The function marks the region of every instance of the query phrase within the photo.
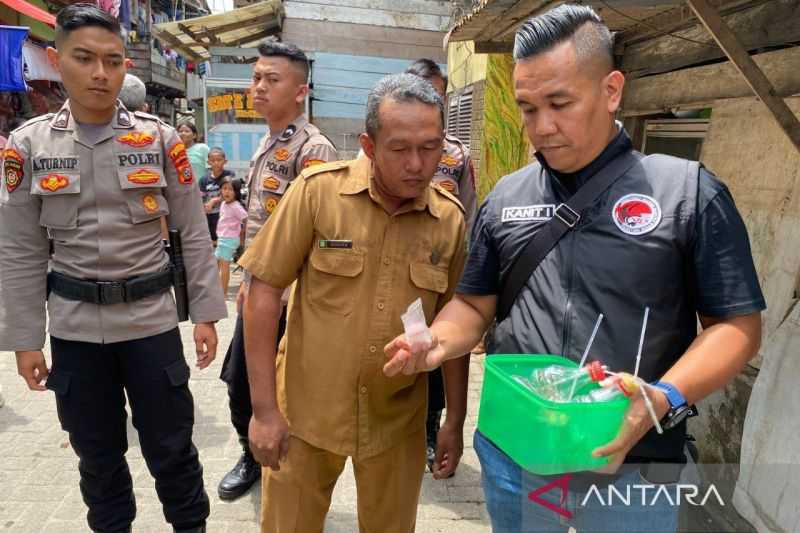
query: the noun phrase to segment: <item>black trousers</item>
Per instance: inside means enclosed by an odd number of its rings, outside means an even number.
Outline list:
[[[216,230],[220,215],[217,213],[207,213],[206,215],[210,236],[212,241],[216,242],[218,240]]]
[[[246,446],[248,441],[248,435],[249,423],[252,416],[252,408],[248,378],[246,363],[243,324],[241,313],[237,318],[233,337],[225,356],[220,377],[228,385],[229,406],[231,414],[231,421],[239,437],[241,443]],[[284,334],[286,327],[286,306],[284,306],[279,322],[277,336],[278,344]]]
[[[131,476],[125,456],[128,446],[125,404],[127,391],[134,426],[138,431],[141,449],[149,470],[155,479],[155,486],[167,521],[179,529],[202,524],[209,515],[209,501],[203,486],[202,470],[192,438],[194,419],[193,397],[188,387],[190,371],[185,360],[179,332],[177,328],[168,332],[147,338],[108,344],[98,344],[51,338],[52,368],[46,386],[55,392],[59,419],[79,459],[80,487],[83,499],[89,509],[87,516],[89,527],[96,532],[125,532],[134,519],[136,512]]]
[[[426,421],[426,433],[428,446],[435,448],[437,440],[437,434],[439,430],[441,414],[446,405],[443,375],[441,366],[428,373],[428,401]]]

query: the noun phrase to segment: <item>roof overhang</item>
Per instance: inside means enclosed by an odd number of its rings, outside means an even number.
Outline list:
[[[53,27],[55,26],[56,17],[48,11],[23,0],[0,0],[1,3],[20,13]]]
[[[477,53],[510,52],[513,48],[514,36],[518,28],[528,19],[566,2],[562,0],[483,0],[473,11],[460,19],[451,30],[448,36],[449,41],[474,41]],[[617,43],[656,34],[663,33],[688,22],[697,23],[696,19],[684,0],[590,0],[582,3],[592,6],[601,16],[610,29],[622,35],[625,39],[617,39]],[[752,2],[743,0],[723,0],[718,2],[720,11]]]
[[[222,47],[247,46],[279,32],[281,27],[284,14],[281,0],[265,0],[248,6],[222,13],[178,21],[153,25],[153,35],[180,54],[193,61],[206,61],[211,57],[207,49],[212,46]]]

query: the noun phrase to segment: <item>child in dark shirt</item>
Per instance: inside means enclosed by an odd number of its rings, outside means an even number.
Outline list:
[[[200,180],[199,184],[206,213],[210,235],[213,242],[216,245],[217,238],[216,229],[219,218],[220,207],[222,202],[221,193],[221,186],[224,178],[229,177],[235,179],[235,174],[224,167],[227,162],[225,153],[223,149],[218,147],[210,148],[208,156],[209,172]]]

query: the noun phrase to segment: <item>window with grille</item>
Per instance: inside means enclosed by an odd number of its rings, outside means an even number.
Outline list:
[[[469,149],[471,138],[472,115],[473,93],[471,88],[458,95],[454,94],[450,96],[447,118],[447,127],[448,133],[455,136],[465,144]]]

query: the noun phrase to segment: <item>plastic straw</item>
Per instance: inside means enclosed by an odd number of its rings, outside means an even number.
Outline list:
[[[655,412],[654,407],[646,391],[647,388],[655,389],[654,386],[644,381],[643,379],[636,377],[636,382],[638,383],[643,395],[646,407],[656,429],[659,434],[663,434],[663,430]],[[620,372],[606,371],[606,374],[613,376],[617,376],[623,373]]]
[[[589,351],[593,343],[598,330],[604,316],[601,312],[598,317],[592,333],[588,342],[585,348],[584,352],[580,361],[579,368],[583,368],[584,365],[588,356]],[[573,381],[567,401],[571,401],[575,391],[579,375],[577,372]]]
[[[646,306],[643,320],[638,349],[636,360],[635,364],[634,377],[638,377],[644,339],[646,331],[649,314],[649,307]]]
[[[640,388],[642,393],[645,404],[653,422],[658,434],[663,434],[663,430],[657,417],[654,408],[650,399],[647,393],[647,388],[652,386],[639,378],[637,378],[640,384]]]

